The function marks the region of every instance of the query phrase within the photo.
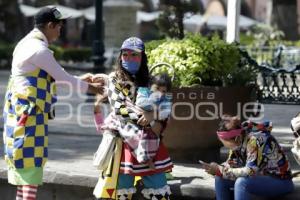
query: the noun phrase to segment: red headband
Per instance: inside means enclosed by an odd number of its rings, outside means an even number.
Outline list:
[[[222,131],[217,131],[217,134],[220,139],[230,139],[235,137],[241,135],[241,134],[243,130],[244,129],[232,129],[234,130]]]

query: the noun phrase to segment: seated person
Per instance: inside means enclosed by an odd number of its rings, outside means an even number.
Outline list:
[[[205,168],[207,172],[215,176],[215,182],[216,200],[227,200],[231,199],[240,200],[250,200],[252,195],[268,197],[274,198],[288,193],[293,191],[294,187],[291,174],[289,161],[275,138],[271,134],[272,125],[271,122],[258,123],[250,122],[245,122],[241,124],[239,118],[226,115],[222,119],[220,126],[217,132],[218,137],[225,147],[229,148],[230,150],[229,156],[226,162],[222,164],[212,163],[203,163],[203,168]]]

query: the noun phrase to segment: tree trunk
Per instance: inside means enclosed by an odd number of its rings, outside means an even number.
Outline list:
[[[19,8],[18,1],[19,0],[10,0],[8,1],[4,0],[0,0],[0,8],[1,12],[0,17],[0,35],[2,40],[9,42],[13,42],[21,38],[23,34],[22,33],[23,29],[24,31],[23,23],[24,25],[22,15]]]

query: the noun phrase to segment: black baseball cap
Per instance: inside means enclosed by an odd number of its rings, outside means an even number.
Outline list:
[[[34,16],[34,23],[37,24],[41,24],[49,22],[59,22],[66,19],[70,17],[71,16],[65,15],[64,15],[54,6],[47,6],[42,8],[41,8],[39,12]]]

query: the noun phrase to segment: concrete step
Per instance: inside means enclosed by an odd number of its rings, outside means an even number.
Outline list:
[[[38,195],[38,200],[89,200],[94,199],[92,192],[97,180],[97,176],[85,174],[85,175],[70,171],[68,172],[60,172],[45,170],[44,185],[40,189]],[[214,178],[206,173],[196,165],[186,164],[176,164],[172,173],[173,179],[168,181],[172,191],[174,199],[186,200],[201,199],[206,200],[215,199]],[[1,200],[12,200],[15,193],[15,187],[7,184],[6,175],[6,169],[3,167],[3,161],[0,165],[0,188]],[[293,179],[295,186],[295,191],[292,193],[280,198],[280,200],[293,200],[300,199],[300,178],[298,177]],[[255,198],[255,200],[265,200],[262,198]]]

